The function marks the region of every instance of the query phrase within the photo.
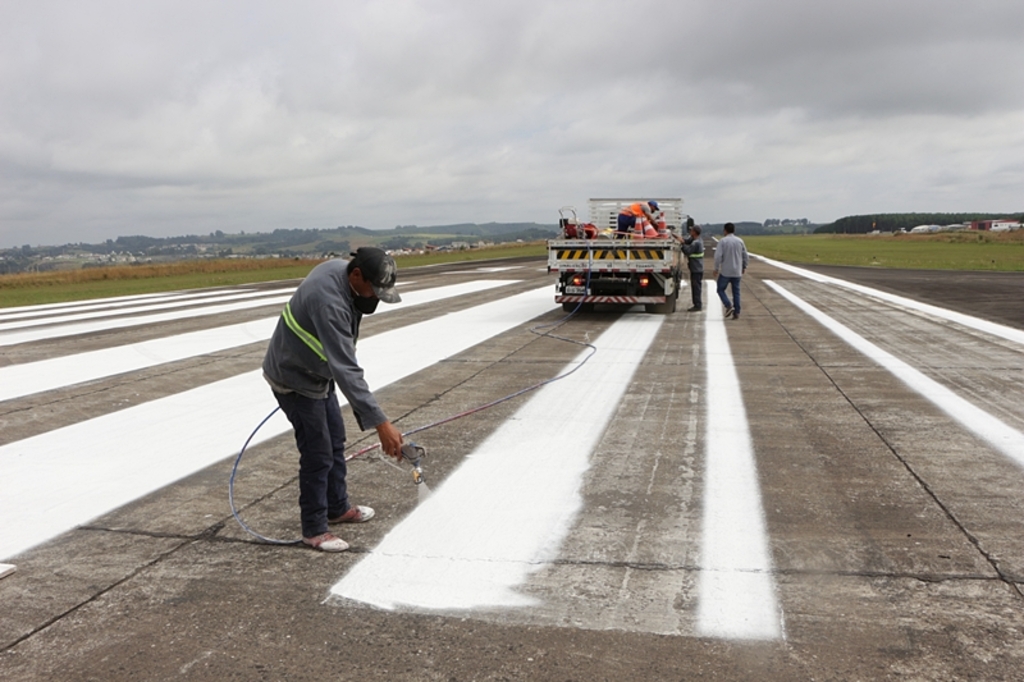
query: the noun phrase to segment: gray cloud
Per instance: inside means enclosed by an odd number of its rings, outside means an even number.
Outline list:
[[[181,2],[2,3],[0,10],[0,246],[99,240],[126,234],[168,234],[361,224],[370,227],[468,221],[555,220],[557,207],[598,195],[683,196],[698,221],[799,217],[825,221],[850,213],[890,210],[1018,210],[1024,130],[1023,5],[1017,2],[908,1],[832,3],[797,1],[478,2],[447,0],[392,2]]]

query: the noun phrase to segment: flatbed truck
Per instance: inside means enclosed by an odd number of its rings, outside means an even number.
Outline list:
[[[580,223],[572,206],[560,208],[560,238],[548,240],[548,273],[558,273],[555,302],[560,303],[565,311],[593,311],[596,305],[632,306],[642,304],[647,312],[665,314],[675,313],[685,262],[676,233],[688,218],[681,212],[682,198],[652,198],[659,205],[661,233],[658,237],[641,237],[643,230],[636,230],[625,236],[616,235],[617,216],[625,207],[644,200],[624,199],[593,199],[589,200],[590,222]]]

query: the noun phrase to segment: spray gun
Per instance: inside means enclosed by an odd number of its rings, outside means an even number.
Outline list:
[[[401,458],[412,465],[412,475],[414,483],[418,485],[424,483],[424,478],[421,466],[421,461],[426,453],[424,448],[413,442],[406,442],[401,449]]]

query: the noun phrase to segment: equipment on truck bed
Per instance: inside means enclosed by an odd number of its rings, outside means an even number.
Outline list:
[[[682,198],[656,198],[652,199],[590,199],[590,222],[580,224],[573,206],[559,208],[561,238],[548,240],[548,272],[558,272],[555,301],[562,304],[564,310],[593,310],[595,304],[644,304],[648,312],[667,314],[675,311],[684,263],[680,245],[672,231],[683,224],[687,217],[681,212]],[[635,202],[657,201],[659,211],[658,222],[663,228],[638,226],[637,231],[615,238],[618,214]]]

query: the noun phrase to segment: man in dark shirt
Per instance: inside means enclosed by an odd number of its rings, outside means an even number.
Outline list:
[[[687,223],[689,236],[683,239],[682,244],[683,251],[686,256],[689,270],[692,298],[692,305],[687,312],[702,311],[702,288],[704,272],[704,245],[701,236],[701,227],[694,224],[693,218],[688,218]]]

